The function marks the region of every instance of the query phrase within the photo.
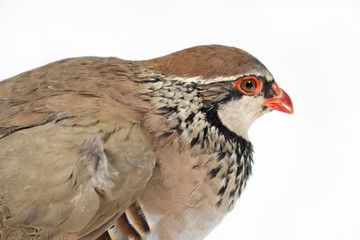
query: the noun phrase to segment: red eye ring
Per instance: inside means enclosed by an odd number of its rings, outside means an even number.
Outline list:
[[[244,94],[247,95],[252,95],[256,94],[260,92],[262,88],[262,81],[260,81],[257,77],[253,76],[248,76],[237,79],[233,84],[235,88],[236,88]]]

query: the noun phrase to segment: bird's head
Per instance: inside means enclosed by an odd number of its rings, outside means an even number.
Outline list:
[[[293,107],[292,102],[287,93],[278,86],[271,74],[261,62],[243,50],[231,47],[215,45],[200,46],[187,49],[159,58],[150,61],[152,68],[153,68],[172,79],[195,85],[194,89],[198,91],[202,104],[200,111],[206,112],[206,119],[219,128],[225,128],[233,133],[246,139],[248,138],[248,129],[254,121],[265,113],[273,110],[277,110],[289,114],[293,113]]]

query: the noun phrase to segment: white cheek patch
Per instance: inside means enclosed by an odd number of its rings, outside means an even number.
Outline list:
[[[244,96],[240,99],[231,101],[227,103],[220,107],[218,111],[218,115],[223,125],[233,132],[242,137],[248,140],[248,131],[253,122],[265,113],[262,110],[262,104],[265,98],[261,97],[248,96]]]

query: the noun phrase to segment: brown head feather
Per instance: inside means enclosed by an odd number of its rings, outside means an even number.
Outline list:
[[[196,77],[200,76],[205,79],[215,78],[221,76],[225,77],[230,76],[246,74],[254,70],[261,71],[265,75],[268,71],[262,63],[248,53],[242,50],[237,48],[218,45],[208,45],[204,46],[199,46],[190,48],[180,51],[158,58],[146,61],[144,63],[155,71],[159,71],[166,76],[191,77]]]

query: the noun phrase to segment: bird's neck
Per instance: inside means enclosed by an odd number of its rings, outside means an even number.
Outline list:
[[[151,134],[155,137],[156,144],[161,148],[167,144],[176,142],[179,146],[178,151],[188,151],[195,155],[204,155],[208,156],[207,158],[199,157],[198,160],[191,163],[193,169],[202,168],[206,169],[208,177],[223,183],[218,191],[219,199],[216,205],[222,205],[224,195],[227,195],[228,209],[232,209],[234,203],[245,187],[247,179],[251,173],[252,161],[252,143],[242,137],[237,135],[222,124],[217,115],[216,109],[207,107],[203,102],[196,84],[192,81],[173,79],[155,75],[148,80],[148,89],[151,96],[153,107],[152,115],[157,119],[158,124],[152,124],[156,127]]]
[[[167,79],[158,75],[142,79],[147,92],[143,94],[151,105],[149,112],[145,115],[143,123],[149,140],[153,146],[157,163],[152,176],[142,194],[138,200],[145,213],[156,227],[150,229],[150,234],[158,235],[160,239],[201,239],[222,220],[226,213],[233,208],[238,197],[242,191],[251,172],[252,154],[252,147],[251,143],[228,130],[215,115],[214,110],[206,107],[201,97],[196,83],[188,81],[179,81],[175,79]]]

